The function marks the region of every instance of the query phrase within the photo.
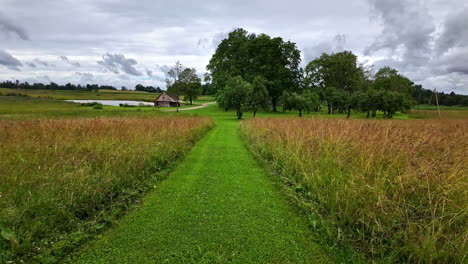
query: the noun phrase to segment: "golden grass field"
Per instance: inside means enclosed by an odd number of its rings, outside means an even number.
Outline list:
[[[467,260],[468,218],[468,119],[418,120],[414,121],[309,119],[251,119],[242,123],[243,133],[258,157],[268,163],[290,185],[295,186],[298,198],[311,214],[323,215],[325,221],[331,223],[331,235],[334,239],[353,246],[371,258],[390,262],[435,263],[462,263]]]
[[[187,117],[165,118],[134,118],[82,118],[72,119],[17,121],[0,121],[0,143],[2,150],[0,154],[0,230],[4,239],[0,240],[0,261],[18,256],[33,255],[45,247],[68,250],[74,247],[73,240],[77,243],[91,230],[102,228],[108,222],[112,221],[132,202],[138,199],[140,193],[152,188],[173,162],[180,159],[191,147],[213,125],[210,118]],[[68,236],[65,242],[60,242],[64,236]],[[35,261],[48,262],[41,259]]]

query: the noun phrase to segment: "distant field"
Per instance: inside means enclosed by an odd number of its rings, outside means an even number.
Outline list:
[[[468,119],[468,108],[465,109],[461,108],[452,109],[448,108],[445,108],[440,110],[440,118],[447,119]],[[417,118],[421,119],[428,118],[439,118],[439,111],[437,110],[417,110],[413,109],[409,112],[409,116],[413,118]]]
[[[215,97],[214,96],[206,95],[202,95],[204,96],[200,96],[194,101],[205,102],[211,102],[215,101]]]
[[[47,90],[31,89],[27,90],[23,89],[16,89],[0,88],[0,96],[10,94],[26,95],[32,97],[48,98],[62,100],[122,100],[139,101],[152,102],[160,95],[157,93],[151,93],[140,91],[105,90],[91,91],[63,90]],[[201,96],[194,101],[199,103],[215,101],[214,96]]]
[[[138,107],[128,107],[102,106],[102,109],[93,109],[93,107],[87,106],[79,106],[81,104],[46,98],[41,98],[17,96],[0,96],[0,119],[25,119],[44,118],[67,117],[104,117],[119,116],[123,117],[138,116],[160,116],[162,111],[175,108]],[[187,108],[201,105],[199,103],[194,103],[194,105],[182,105],[181,108]]]
[[[242,129],[245,137],[258,157],[271,166],[279,177],[284,177],[281,181],[294,188],[299,203],[311,213],[311,218],[323,217],[323,221],[331,223],[331,227],[322,231],[325,237],[330,235],[339,243],[348,243],[373,260],[380,260],[384,263],[463,263],[466,259],[468,231],[466,225],[468,214],[466,208],[468,164],[468,120],[456,119],[412,120],[347,120],[325,119],[257,119],[242,122]]]
[[[92,91],[63,90],[44,90],[32,89],[28,90],[20,89],[14,89],[0,88],[0,94],[22,94],[33,97],[49,98],[53,99],[66,100],[74,100],[72,99],[81,100],[125,100],[142,101],[151,102],[155,100],[159,94],[155,93],[151,93],[139,91],[106,90]]]
[[[180,159],[198,139],[202,137],[212,124],[210,118],[181,117],[171,118],[85,118],[52,120],[0,121],[0,233],[0,264],[21,256],[35,263],[53,263],[55,256],[44,254],[48,250],[53,249],[55,253],[69,251],[89,234],[97,231],[113,221],[146,190],[152,189],[161,178],[161,172],[168,168],[174,161]],[[41,258],[33,258],[37,254],[42,254]]]
[[[435,105],[417,105],[411,108],[414,110],[438,110],[438,107]],[[443,105],[439,106],[440,110],[468,110],[468,106],[446,106]]]

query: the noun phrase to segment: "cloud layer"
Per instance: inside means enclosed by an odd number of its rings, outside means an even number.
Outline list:
[[[0,32],[1,32],[6,35],[14,35],[18,37],[23,40],[28,40],[30,39],[28,35],[24,29],[8,19],[4,14],[0,12]]]
[[[15,71],[20,71],[19,67],[23,65],[22,64],[19,60],[15,58],[10,54],[5,51],[0,50],[0,65],[6,66],[9,69]]]
[[[136,83],[164,87],[165,72],[179,59],[186,66],[196,68],[201,77],[206,71],[206,65],[221,40],[234,28],[242,27],[251,32],[280,36],[287,40],[293,40],[302,51],[303,66],[323,52],[337,52],[345,49],[353,51],[363,61],[374,63],[377,67],[388,65],[397,69],[415,81],[430,89],[447,90],[468,94],[468,65],[468,2],[461,0],[358,0],[354,1],[332,0],[321,2],[303,0],[277,1],[258,0],[254,1],[236,0],[219,1],[209,0],[198,2],[179,0],[172,1],[152,0],[133,1],[129,0],[112,1],[102,0],[63,1],[3,0],[0,21],[0,80],[13,79],[28,81],[44,81],[51,80],[58,83],[81,83],[92,82],[117,86],[135,87]]]

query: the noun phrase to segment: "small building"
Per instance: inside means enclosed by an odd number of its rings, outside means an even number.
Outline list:
[[[175,107],[180,106],[180,101],[178,96],[173,94],[169,94],[165,92],[163,92],[155,99],[154,104],[155,107]]]

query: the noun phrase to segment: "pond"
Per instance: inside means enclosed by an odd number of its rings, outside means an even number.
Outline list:
[[[134,101],[114,100],[63,100],[65,101],[79,103],[90,103],[95,102],[99,103],[103,105],[115,106],[119,106],[121,104],[125,104],[137,106],[140,104],[149,105],[153,106],[155,104],[148,102],[138,101]]]

